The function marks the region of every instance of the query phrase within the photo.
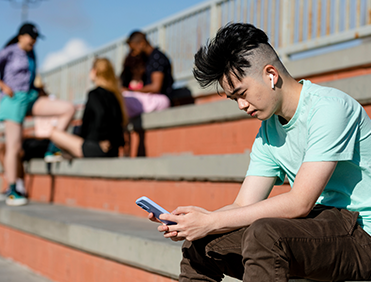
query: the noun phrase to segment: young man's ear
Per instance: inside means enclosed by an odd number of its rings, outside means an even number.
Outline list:
[[[274,84],[275,86],[274,81],[274,75],[273,74],[269,74],[269,75],[271,82],[271,88],[274,89]]]
[[[269,65],[265,67],[265,72],[269,80],[270,85],[272,89],[275,89],[275,85],[277,81],[278,77],[278,73],[276,69],[273,66]]]

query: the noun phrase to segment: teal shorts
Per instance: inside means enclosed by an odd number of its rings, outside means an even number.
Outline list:
[[[24,92],[20,91],[14,93],[13,98],[6,95],[3,97],[0,103],[0,121],[4,121],[9,120],[13,121],[17,123],[22,123],[27,113],[31,113],[32,108],[34,104],[38,98],[38,92],[35,90],[31,90],[28,92]]]

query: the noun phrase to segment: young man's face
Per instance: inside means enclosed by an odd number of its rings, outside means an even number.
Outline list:
[[[134,56],[136,56],[140,54],[144,51],[145,47],[145,41],[143,40],[139,40],[141,41],[135,41],[131,42],[128,44],[131,50],[131,54]]]
[[[231,77],[233,83],[233,87],[229,85],[225,77],[224,76],[220,83],[228,98],[235,100],[238,104],[239,109],[244,111],[251,116],[259,119],[260,120],[266,120],[276,113],[279,107],[279,100],[278,93],[272,90],[270,80],[268,75],[264,75],[260,78],[245,76],[240,82],[233,74]]]

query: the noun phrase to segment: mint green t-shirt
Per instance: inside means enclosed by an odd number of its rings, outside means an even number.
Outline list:
[[[277,177],[276,185],[281,185],[286,175],[292,187],[302,162],[339,161],[331,178],[316,203],[360,212],[358,222],[371,236],[371,121],[362,106],[350,96],[339,90],[314,84],[306,80],[302,80],[303,85],[298,106],[293,117],[287,124],[283,125],[278,121],[278,116],[274,115],[269,119],[262,122],[261,127],[253,145],[250,164],[246,175]]]

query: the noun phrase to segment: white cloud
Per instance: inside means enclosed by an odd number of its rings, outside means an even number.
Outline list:
[[[68,41],[65,46],[61,50],[47,54],[44,61],[42,65],[42,71],[50,70],[65,63],[84,55],[88,53],[91,49],[86,42],[81,39],[75,38]]]

